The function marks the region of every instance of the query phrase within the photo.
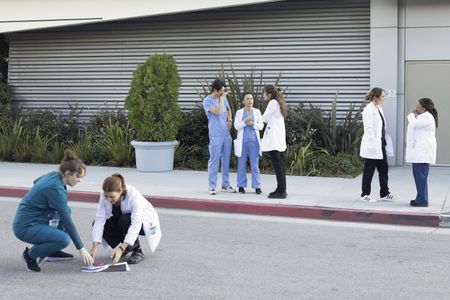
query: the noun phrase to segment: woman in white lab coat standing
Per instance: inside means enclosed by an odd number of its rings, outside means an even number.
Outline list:
[[[371,182],[376,168],[379,174],[380,192],[380,196],[381,200],[395,200],[398,198],[390,193],[388,185],[388,166],[386,150],[386,122],[381,104],[384,102],[385,92],[382,88],[375,87],[365,96],[365,100],[369,102],[364,109],[362,115],[364,129],[364,133],[362,138],[360,150],[360,156],[364,158],[364,168],[362,180],[362,187],[361,200],[367,202],[377,202],[371,195]]]
[[[269,198],[287,198],[286,187],[286,173],[283,158],[283,152],[287,149],[286,140],[286,132],[284,119],[287,115],[287,105],[283,96],[280,88],[274,85],[267,85],[264,89],[264,99],[269,102],[262,117],[264,123],[267,123],[261,143],[262,151],[269,152],[276,175],[277,183],[277,187],[275,191],[269,194]]]
[[[252,94],[243,92],[243,98],[244,108],[239,109],[236,113],[234,120],[234,126],[237,131],[237,137],[234,143],[234,150],[235,154],[238,158],[238,163],[237,184],[239,193],[244,194],[247,183],[246,169],[247,161],[247,157],[249,158],[252,177],[252,186],[255,190],[256,194],[262,194],[261,188],[259,164],[259,158],[262,154],[260,144],[260,130],[262,130],[264,126],[260,110],[253,107],[254,98]]]
[[[428,195],[427,180],[430,164],[436,163],[436,153],[437,145],[435,136],[435,132],[438,125],[438,114],[436,109],[432,100],[428,98],[422,98],[417,101],[415,109],[407,116],[408,123],[406,153],[405,157],[406,162],[412,163],[412,167],[417,193],[416,198],[410,201],[410,206],[421,207],[428,207]]]
[[[155,250],[161,238],[161,232],[158,214],[153,207],[136,188],[130,185],[126,185],[124,178],[121,174],[116,173],[104,179],[102,190],[96,215],[92,230],[93,242],[91,253],[94,258],[97,251],[97,245],[102,243],[103,239],[113,250],[112,254],[113,262],[117,262],[131,251],[132,253],[127,262],[130,264],[136,264],[140,262],[145,258],[139,242],[138,235],[145,235],[152,252]]]

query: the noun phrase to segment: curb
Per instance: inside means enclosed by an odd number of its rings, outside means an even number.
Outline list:
[[[432,227],[439,227],[441,217],[439,214],[427,213],[411,213],[399,212],[362,210],[312,206],[273,204],[215,200],[203,200],[177,197],[151,196],[145,195],[145,198],[150,201],[155,207],[166,208],[194,210],[216,212],[236,213],[260,215],[316,219],[337,221],[360,222],[399,225],[421,226]],[[100,192],[69,191],[69,200],[74,201],[97,203]],[[28,192],[29,188],[8,187],[0,186],[0,196],[9,197],[22,197]]]

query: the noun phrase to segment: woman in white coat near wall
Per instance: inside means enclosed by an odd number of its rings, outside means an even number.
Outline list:
[[[380,187],[380,196],[381,200],[395,200],[399,198],[390,193],[388,185],[388,166],[386,150],[386,122],[381,104],[384,102],[385,92],[382,88],[375,87],[365,96],[365,100],[369,102],[364,109],[362,115],[364,130],[360,148],[360,156],[364,158],[364,168],[362,180],[362,187],[361,200],[367,202],[376,202],[375,198],[371,197],[371,182],[376,168],[378,172]]]
[[[283,158],[283,152],[287,149],[286,140],[286,132],[284,119],[287,114],[287,105],[283,96],[280,88],[274,85],[267,85],[264,89],[264,99],[269,102],[262,117],[264,123],[267,123],[261,143],[262,151],[269,152],[276,175],[277,183],[277,187],[275,191],[269,194],[269,198],[287,198],[286,187],[286,173]]]
[[[416,102],[416,108],[407,117],[408,123],[406,153],[405,157],[406,162],[411,163],[417,192],[416,198],[410,201],[410,206],[421,207],[428,207],[428,195],[427,180],[430,164],[436,163],[436,153],[437,145],[435,136],[435,132],[438,124],[438,114],[436,109],[432,100],[428,98],[422,98]]]
[[[130,252],[133,252],[127,261],[130,264],[135,264],[141,262],[144,258],[138,237],[140,235],[145,235],[150,247],[151,251],[154,252],[161,238],[161,232],[158,214],[150,203],[143,196],[137,189],[130,185],[126,185],[124,178],[121,174],[116,173],[104,180],[98,208],[92,230],[93,242],[91,253],[94,258],[97,251],[97,245],[102,243],[103,239],[113,250],[111,257],[115,263],[125,256]]]
[[[244,108],[239,109],[236,113],[234,120],[234,126],[237,131],[237,137],[234,143],[234,150],[235,154],[238,158],[238,165],[237,184],[239,193],[245,194],[245,187],[247,187],[247,178],[246,173],[247,157],[249,157],[252,177],[252,188],[255,189],[256,194],[262,194],[261,188],[259,164],[259,158],[262,153],[260,145],[260,135],[259,131],[262,130],[264,125],[262,119],[261,113],[259,109],[253,108],[254,99],[252,93],[244,93],[243,98]]]

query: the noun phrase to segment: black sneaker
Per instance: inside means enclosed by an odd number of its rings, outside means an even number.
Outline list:
[[[262,192],[263,191],[259,188],[256,188],[255,190],[256,194],[260,195]]]
[[[68,253],[67,253],[60,250],[48,256],[45,259],[46,262],[51,262],[68,260],[72,260],[74,257],[74,256]]]
[[[128,264],[137,264],[144,260],[144,255],[141,248],[137,248],[133,250],[132,254],[128,260],[127,261]]]
[[[287,198],[287,193],[273,192],[268,195],[268,198],[279,199],[283,199]]]
[[[36,261],[31,258],[28,252],[29,250],[27,246],[26,248],[22,255],[23,260],[25,263],[28,271],[39,272],[41,271],[41,269],[38,265]]]
[[[245,189],[243,187],[239,187],[238,191],[240,192],[238,193],[245,194]]]

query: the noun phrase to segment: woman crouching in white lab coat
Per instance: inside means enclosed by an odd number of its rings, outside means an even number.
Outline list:
[[[161,232],[158,214],[153,207],[135,187],[125,184],[124,176],[116,173],[104,180],[97,211],[92,231],[93,241],[91,255],[95,258],[97,250],[97,245],[104,241],[113,249],[111,257],[114,263],[125,257],[129,252],[133,252],[127,261],[130,264],[135,264],[140,262],[145,258],[139,242],[138,235],[145,235],[152,252],[154,252],[161,238]]]

